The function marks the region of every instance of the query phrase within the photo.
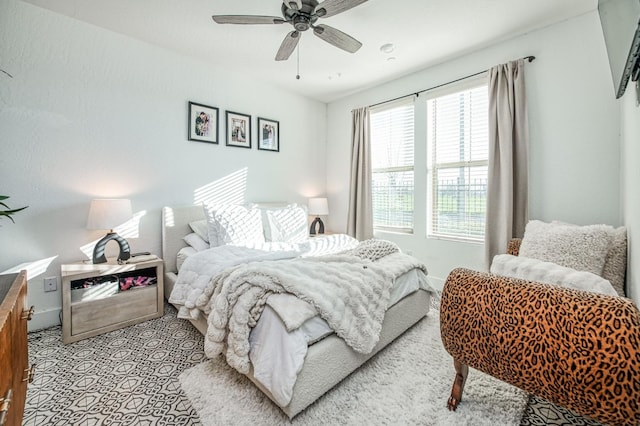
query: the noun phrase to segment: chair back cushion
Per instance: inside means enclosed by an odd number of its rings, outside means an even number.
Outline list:
[[[587,271],[609,280],[619,296],[626,296],[625,283],[627,248],[626,228],[622,227],[616,228],[606,225],[595,225],[581,226],[557,221],[548,223],[536,220],[532,220],[527,224],[524,236],[518,250],[518,255],[553,263],[580,271]]]

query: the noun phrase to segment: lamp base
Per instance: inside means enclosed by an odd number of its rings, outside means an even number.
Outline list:
[[[117,260],[120,263],[129,259],[130,257],[130,248],[128,242],[123,238],[114,232],[109,232],[100,240],[96,244],[94,248],[93,255],[93,264],[107,263],[107,260],[105,254],[106,245],[109,241],[114,240],[119,244],[120,252]]]
[[[316,217],[312,223],[310,229],[310,234],[313,235],[320,234],[324,234],[324,225],[320,217]],[[319,229],[316,233],[316,226],[319,225]]]

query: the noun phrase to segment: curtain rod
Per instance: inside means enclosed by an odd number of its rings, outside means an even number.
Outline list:
[[[488,69],[472,74],[438,85],[416,92],[394,98],[392,99],[369,105],[370,108],[373,107],[405,98],[411,96],[419,96],[420,93],[435,89],[441,87],[463,80],[485,73],[490,70]],[[536,59],[535,56],[530,55],[522,58],[531,62]]]

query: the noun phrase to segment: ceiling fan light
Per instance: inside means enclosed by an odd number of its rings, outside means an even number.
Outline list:
[[[302,1],[300,0],[283,0],[283,2],[285,5],[287,7],[294,10],[300,10],[302,7]]]

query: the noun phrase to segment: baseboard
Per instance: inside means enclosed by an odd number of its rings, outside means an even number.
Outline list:
[[[60,318],[61,308],[57,308],[43,311],[35,312],[32,317],[28,322],[28,332],[40,330],[52,327],[61,325]]]
[[[428,280],[431,286],[436,290],[440,292],[442,292],[444,286],[445,280],[445,279],[428,275]]]

